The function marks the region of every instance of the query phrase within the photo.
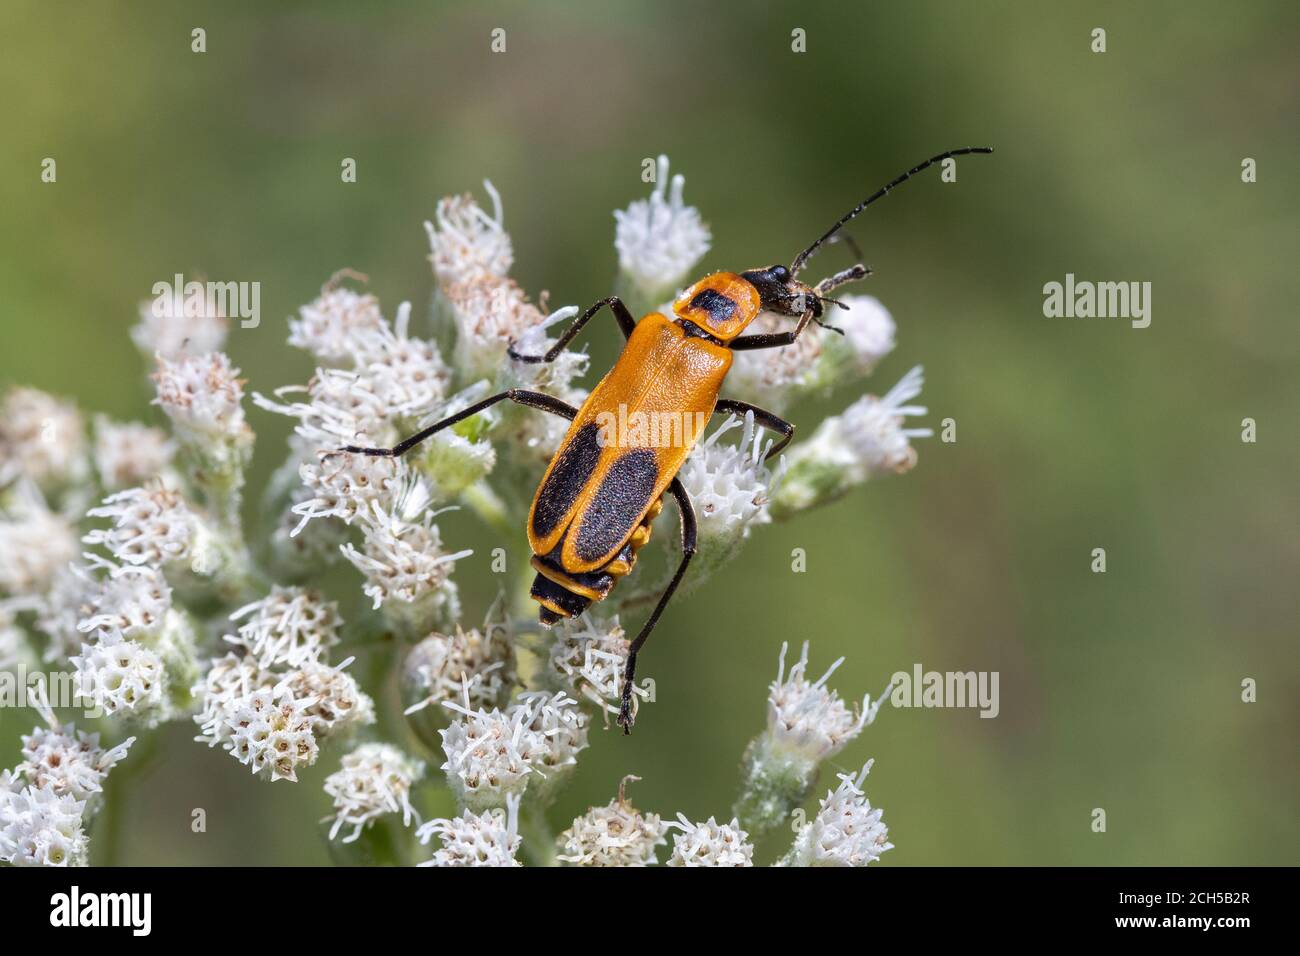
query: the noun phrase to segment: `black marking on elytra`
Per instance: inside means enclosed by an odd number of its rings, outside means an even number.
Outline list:
[[[739,310],[736,303],[730,298],[712,289],[704,289],[693,297],[690,304],[692,308],[700,309],[706,311],[714,323],[723,324],[732,320]]]
[[[595,469],[600,458],[599,427],[596,422],[589,422],[581,427],[560,454],[544,484],[537,494],[533,520],[533,533],[539,537],[544,537],[552,532],[565,517]]]
[[[659,471],[655,451],[648,449],[636,449],[626,453],[613,463],[579,523],[574,544],[577,557],[583,561],[593,561],[616,549],[630,536],[651,501]]]

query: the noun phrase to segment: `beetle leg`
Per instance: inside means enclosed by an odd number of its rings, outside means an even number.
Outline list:
[[[512,341],[508,348],[508,354],[512,360],[528,363],[552,363],[561,353],[570,341],[580,332],[583,327],[602,307],[608,305],[617,321],[625,339],[630,337],[637,321],[618,296],[610,296],[595,303],[571,323],[553,346],[543,355],[523,355],[516,352]]]
[[[476,414],[503,400],[508,399],[522,405],[547,411],[572,421],[578,410],[562,400],[546,394],[523,389],[510,389],[480,401],[411,435],[390,448],[370,448],[348,445],[342,451],[373,456],[397,457],[438,432]]]
[[[695,512],[688,493],[676,476],[668,488],[678,503],[681,519],[681,527],[683,556],[679,565],[649,617],[630,646],[622,689],[620,710],[618,722],[627,735],[633,723],[631,708],[637,653],[646,641],[682,578],[697,546],[697,526]]]
[[[793,331],[742,336],[731,341],[728,347],[735,351],[753,350],[782,347],[793,344],[814,317],[812,311],[808,310],[803,313]]]
[[[763,427],[780,433],[782,437],[779,442],[770,449],[764,457],[765,462],[785,448],[793,438],[795,425],[766,410],[744,401],[729,399],[719,399],[714,410],[738,413],[742,415],[748,412],[753,413],[755,421]]]

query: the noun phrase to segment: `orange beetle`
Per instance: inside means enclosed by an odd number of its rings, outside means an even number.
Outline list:
[[[873,202],[921,170],[952,156],[993,152],[989,147],[969,147],[946,151],[901,174],[850,210],[787,267],[780,265],[738,273],[717,272],[700,279],[675,299],[672,318],[655,311],[637,321],[616,295],[601,300],[579,315],[544,355],[522,355],[510,346],[511,360],[530,363],[553,362],[600,308],[609,306],[627,341],[621,355],[579,408],[534,390],[510,389],[485,399],[420,431],[390,448],[346,447],[348,452],[397,457],[430,436],[505,399],[566,417],[572,424],[542,478],[529,511],[527,531],[536,576],[531,591],[543,626],[582,614],[592,602],[603,600],[621,577],[630,572],[668,493],[676,499],[681,516],[682,560],[630,648],[623,683],[619,722],[627,733],[632,723],[631,701],[637,656],[677,587],[696,549],[696,519],[691,501],[677,474],[697,442],[701,429],[715,411],[752,413],[757,423],[783,436],[766,454],[777,454],[791,439],[795,426],[750,403],[718,397],[736,351],[782,347],[793,343],[811,321],[821,323],[826,294],[838,286],[867,277],[869,270],[859,263],[809,287],[795,278],[815,251]],[[744,329],[764,310],[799,318],[792,331],[743,336]],[[622,427],[634,417],[642,427]]]

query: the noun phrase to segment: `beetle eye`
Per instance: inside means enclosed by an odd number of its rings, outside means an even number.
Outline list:
[[[785,266],[779,264],[772,266],[768,271],[776,280],[784,282],[789,278],[789,273]]]

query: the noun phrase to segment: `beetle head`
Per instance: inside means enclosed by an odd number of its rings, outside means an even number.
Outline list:
[[[795,278],[785,265],[777,264],[767,268],[747,271],[741,274],[743,278],[752,284],[759,294],[763,310],[790,316],[799,317],[811,309],[814,318],[820,318],[823,311],[822,300],[816,290]]]

